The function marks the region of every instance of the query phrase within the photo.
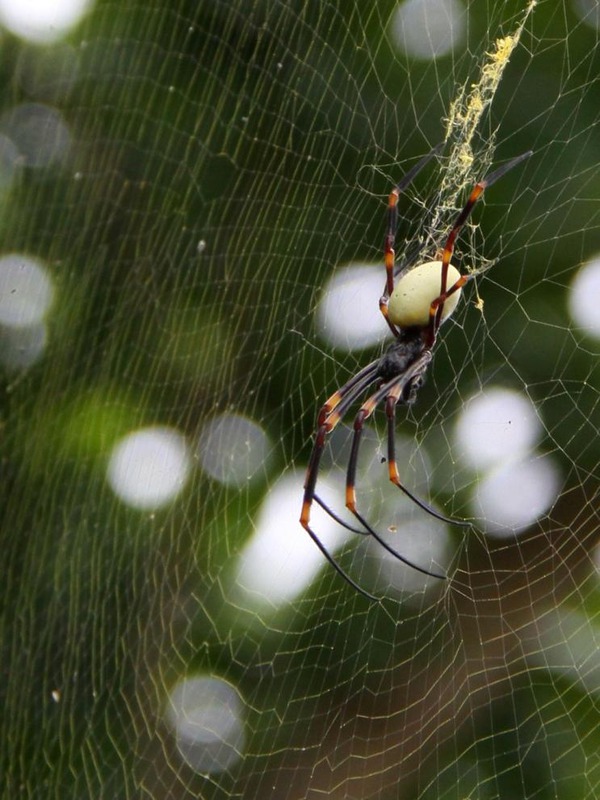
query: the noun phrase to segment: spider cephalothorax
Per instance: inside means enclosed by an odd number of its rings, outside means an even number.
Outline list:
[[[380,381],[384,384],[405,373],[408,368],[424,351],[426,347],[421,330],[413,327],[400,331],[400,336],[391,343],[379,360],[377,374]],[[416,398],[416,393],[422,382],[423,375],[417,375],[404,388],[403,394],[400,400],[406,404],[412,404]]]
[[[455,240],[484,190],[532,153],[527,152],[513,159],[475,184],[464,207],[456,219],[447,237],[440,258],[397,269],[394,250],[397,224],[397,204],[400,193],[408,186],[415,176],[438,152],[437,147],[412,168],[390,194],[388,204],[388,217],[385,247],[386,283],[379,307],[394,337],[394,341],[380,358],[367,365],[329,398],[319,412],[316,436],[306,476],[300,522],[329,561],[343,578],[368,597],[376,599],[356,584],[332,557],[310,526],[310,510],[314,500],[338,522],[352,531],[371,535],[387,550],[400,560],[417,570],[434,577],[445,578],[442,574],[429,571],[411,562],[392,548],[369,524],[357,509],[355,483],[360,443],[365,422],[384,400],[388,427],[387,456],[389,479],[424,511],[448,523],[462,525],[469,524],[445,516],[414,494],[401,483],[395,455],[395,410],[398,403],[409,404],[414,402],[432,358],[432,352],[440,326],[455,310],[463,287],[472,275],[462,275],[451,262]],[[319,466],[327,435],[335,428],[353,404],[368,388],[374,386],[375,390],[361,405],[354,418],[354,430],[346,477],[346,506],[360,524],[360,529],[347,526],[316,494]]]

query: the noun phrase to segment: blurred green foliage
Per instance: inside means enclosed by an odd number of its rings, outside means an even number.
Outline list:
[[[31,253],[46,260],[58,290],[46,356],[27,373],[5,372],[2,404],[3,584],[1,797],[304,797],[315,770],[314,791],[331,789],[322,764],[336,747],[366,758],[355,796],[484,797],[592,797],[597,777],[585,772],[596,748],[596,703],[579,689],[521,675],[522,690],[473,707],[472,742],[441,732],[427,763],[441,776],[430,789],[413,771],[399,778],[379,752],[390,744],[377,721],[387,710],[378,693],[403,693],[415,674],[464,666],[472,639],[445,639],[462,615],[481,619],[481,637],[486,639],[485,592],[465,580],[449,607],[374,609],[326,575],[297,607],[271,619],[235,606],[224,587],[230,560],[250,534],[266,485],[233,491],[198,473],[176,506],[150,515],[121,507],[103,477],[111,446],[130,429],[156,423],[174,425],[195,438],[205,418],[228,408],[258,419],[278,445],[278,468],[305,467],[317,404],[364,359],[360,354],[324,353],[312,323],[316,299],[335,266],[353,260],[380,260],[386,193],[408,163],[442,138],[449,104],[460,84],[469,82],[494,39],[511,31],[522,12],[522,3],[468,3],[468,48],[437,63],[405,60],[384,33],[393,2],[178,2],[98,4],[67,42],[75,57],[75,78],[64,93],[50,81],[52,100],[69,125],[74,141],[66,164],[39,172],[24,165],[16,185],[2,197],[1,250]],[[599,249],[598,95],[600,58],[597,35],[561,3],[540,2],[480,133],[481,149],[494,134],[499,161],[531,148],[535,154],[521,174],[508,174],[477,214],[482,229],[459,245],[463,259],[503,257],[482,283],[485,317],[470,307],[446,337],[418,403],[431,423],[438,400],[451,418],[470,390],[493,378],[524,388],[537,403],[546,425],[546,449],[560,457],[568,484],[554,523],[563,533],[556,546],[542,526],[531,541],[542,575],[527,573],[526,547],[504,545],[490,555],[476,536],[462,559],[502,596],[505,567],[520,573],[521,607],[579,598],[573,583],[597,526],[585,503],[598,494],[598,347],[574,330],[566,312],[566,289],[578,265]],[[170,682],[190,669],[217,673],[235,682],[249,703],[249,757],[235,774],[207,778],[182,771],[159,717]],[[22,102],[51,102],[24,89],[18,66],[46,52],[4,35],[1,62],[4,111]],[[401,235],[414,239],[425,214],[415,198],[435,200],[444,160],[407,196]],[[338,711],[347,726],[332,745]],[[569,740],[565,758],[555,744],[559,735]],[[333,772],[341,786],[354,767]],[[511,743],[524,724],[523,743]],[[488,166],[475,162],[474,179]],[[389,699],[390,714],[404,707]],[[578,795],[567,783],[574,773]],[[566,582],[559,592],[552,575]]]

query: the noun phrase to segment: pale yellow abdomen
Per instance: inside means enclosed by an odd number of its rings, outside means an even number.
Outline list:
[[[418,327],[423,328],[428,325],[431,303],[441,295],[441,261],[429,261],[412,268],[398,280],[389,300],[388,309],[388,315],[391,322],[400,328]],[[460,288],[445,300],[442,316],[442,322],[451,315],[457,306],[461,292]],[[447,277],[446,288],[450,288],[460,277],[460,273],[453,265],[449,263]]]

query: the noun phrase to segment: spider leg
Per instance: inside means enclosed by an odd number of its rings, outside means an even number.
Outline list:
[[[357,591],[373,601],[378,601],[377,597],[368,592],[352,579],[333,557],[310,526],[310,512],[313,499],[329,513],[333,514],[315,494],[315,490],[318,474],[320,460],[325,443],[325,437],[328,432],[326,423],[319,427],[308,468],[305,484],[305,489],[300,522],[325,558],[341,577]]]
[[[344,580],[369,599],[377,602],[378,598],[363,589],[349,576],[335,560],[310,526],[310,515],[312,502],[316,501],[324,510],[344,527],[357,532],[363,532],[350,527],[328,508],[315,493],[321,458],[325,445],[327,435],[333,430],[356,399],[377,377],[378,361],[374,361],[362,370],[329,398],[320,411],[318,419],[318,428],[306,475],[304,486],[304,494],[300,522],[327,560]]]
[[[347,470],[346,489],[346,506],[366,530],[382,547],[396,558],[408,566],[425,575],[442,579],[446,579],[445,575],[427,570],[414,563],[392,548],[373,528],[360,513],[357,508],[355,485],[360,444],[365,422],[371,415],[382,400],[388,396],[391,390],[398,386],[400,397],[407,384],[424,373],[431,359],[430,351],[424,351],[403,374],[387,382],[365,401],[357,413],[354,423],[354,432],[350,457]]]
[[[369,376],[372,382],[376,374],[380,362],[376,360],[371,362],[361,370],[339,389],[331,395],[321,408],[318,415],[317,425],[320,426],[329,418],[343,400],[351,393],[353,399],[357,396],[358,392],[363,390],[353,391],[358,384],[362,383],[363,379]],[[334,423],[333,428],[339,420],[338,418]]]
[[[397,207],[399,196],[410,184],[416,176],[443,147],[443,142],[435,147],[412,168],[393,189],[389,195],[387,215],[387,228],[384,249],[384,254],[386,274],[386,283],[384,292],[379,302],[380,310],[395,337],[398,338],[398,328],[389,320],[388,311],[388,300],[394,289],[395,248],[395,241],[397,229],[398,215]]]
[[[447,516],[439,512],[425,501],[420,498],[403,485],[400,479],[395,450],[395,413],[397,405],[402,395],[403,387],[399,383],[391,389],[386,398],[386,411],[388,430],[388,440],[387,444],[389,479],[394,484],[419,507],[435,518],[449,524],[465,527],[470,527],[470,522],[463,520],[458,520]]]
[[[337,426],[347,410],[362,392],[376,379],[378,363],[376,360],[362,370],[330,398],[322,408],[319,414],[317,431],[305,479],[303,504],[300,522],[305,528],[310,518],[310,507],[314,498],[321,457],[324,449],[327,435]]]
[[[472,212],[475,205],[485,190],[510,170],[522,161],[531,156],[532,151],[527,151],[511,160],[494,171],[475,184],[465,205],[459,214],[447,238],[442,255],[441,281],[440,294],[432,303],[430,309],[430,317],[426,337],[426,342],[429,347],[433,346],[441,322],[445,302],[449,296],[466,284],[470,277],[469,275],[461,276],[451,287],[447,288],[448,271],[456,240],[462,228]]]
[[[340,525],[351,532],[363,535],[366,533],[364,530],[354,527],[345,521],[329,507],[327,505],[316,493],[313,493],[313,501],[317,503],[326,513]]]
[[[379,598],[373,595],[364,589],[348,575],[348,573],[339,565],[320,540],[308,524],[304,525],[306,531],[329,563],[342,578],[358,592],[372,601],[379,602]]]

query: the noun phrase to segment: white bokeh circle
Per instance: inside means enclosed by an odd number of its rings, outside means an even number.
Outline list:
[[[390,334],[379,309],[379,300],[384,290],[385,274],[381,265],[350,264],[335,271],[324,288],[322,296],[317,308],[317,328],[322,339],[332,346],[347,351],[361,349],[375,345]]]
[[[244,707],[240,696],[234,687],[222,679],[207,675],[186,678],[175,685],[170,693],[166,714],[167,721],[174,732],[179,753],[189,767],[200,773],[219,774],[228,770],[242,758],[245,741],[245,733],[243,715]]]
[[[209,420],[203,427],[199,437],[197,452],[201,468],[213,478],[227,485],[242,486],[246,484],[266,468],[271,453],[271,444],[264,429],[247,417],[238,414],[226,413]]]
[[[483,470],[503,462],[530,453],[539,440],[542,432],[542,426],[533,403],[522,393],[507,388],[493,387],[469,398],[463,408],[455,428],[455,452],[472,470]]]
[[[52,281],[46,266],[41,260],[25,254],[11,253],[0,257],[0,324],[15,328],[39,325],[44,319],[52,303],[54,293]]]
[[[92,0],[0,0],[0,23],[18,37],[36,42],[52,42],[62,37],[82,19],[92,4]]]
[[[52,165],[64,163],[69,153],[72,142],[71,130],[62,112],[51,106],[40,103],[25,103],[9,109],[0,118],[0,129],[15,145],[18,149],[20,162],[26,167],[43,169]]]
[[[571,284],[568,298],[570,314],[576,325],[592,336],[600,339],[600,254],[590,260],[580,268]]]
[[[177,430],[164,427],[150,427],[130,433],[118,442],[111,453],[107,473],[108,482],[117,496],[125,503],[135,508],[148,510],[162,507],[173,500],[184,486],[190,473],[191,461],[185,439]]]
[[[466,36],[466,10],[460,0],[406,0],[397,6],[391,22],[390,32],[393,43],[408,56],[423,59],[436,59],[449,54],[464,43]]]
[[[537,520],[544,516],[554,503],[560,491],[560,473],[553,460],[548,456],[533,456],[514,462],[507,462],[489,473],[478,483],[473,501],[474,513],[483,521],[482,526],[487,534],[500,538],[511,537],[524,531]]]

